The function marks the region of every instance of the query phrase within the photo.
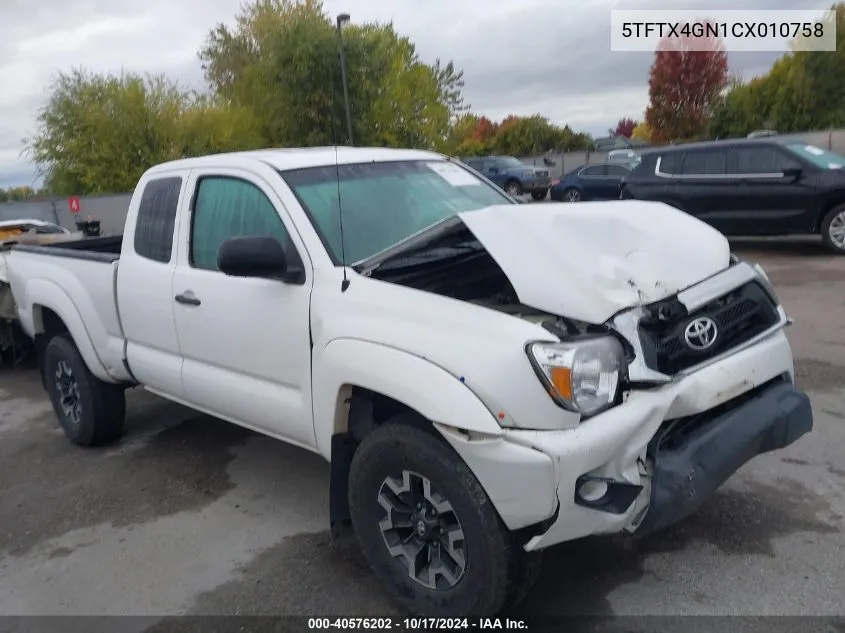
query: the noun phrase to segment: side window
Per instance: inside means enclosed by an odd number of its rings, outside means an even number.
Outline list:
[[[605,175],[606,171],[606,165],[598,165],[596,166],[586,167],[580,172],[579,176],[594,177],[599,177]]]
[[[618,165],[607,165],[607,175],[617,177],[622,177],[630,173],[628,169]]]
[[[197,189],[191,226],[190,260],[192,267],[210,270],[217,270],[218,253],[224,241],[232,237],[264,235],[275,237],[285,249],[289,248],[288,234],[274,206],[263,192],[253,184],[237,177],[201,177]]]
[[[134,250],[139,256],[163,263],[168,263],[171,258],[176,216],[182,180],[179,176],[151,180],[146,184],[140,200],[134,235]]]
[[[769,174],[780,173],[789,168],[795,168],[800,166],[797,160],[791,158],[777,148],[770,146],[759,146],[757,147],[738,147],[731,150],[731,168],[730,173],[737,174]]]
[[[683,175],[724,175],[726,172],[726,152],[721,149],[715,149],[711,150],[703,150],[686,152],[681,171]]]
[[[671,152],[658,157],[659,165],[659,170],[662,174],[673,175],[678,175],[680,172],[680,167],[683,160],[683,152]]]

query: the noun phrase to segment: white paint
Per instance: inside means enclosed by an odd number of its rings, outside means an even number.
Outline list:
[[[523,303],[549,312],[592,323],[602,323],[624,308],[665,298],[725,269],[729,265],[730,249],[727,240],[722,234],[702,222],[663,203],[627,200],[576,204],[553,203],[528,207],[506,205],[460,214],[462,219],[504,270]]]
[[[25,330],[37,331],[39,305],[61,314],[91,370],[105,380],[126,380],[125,359],[140,382],[150,390],[175,401],[316,452],[329,460],[331,435],[345,429],[344,386],[361,385],[402,401],[433,421],[482,483],[506,525],[513,529],[547,518],[561,505],[555,525],[528,545],[537,549],[590,534],[622,531],[643,505],[642,498],[627,515],[611,515],[573,505],[574,481],[586,471],[639,483],[637,463],[662,420],[702,412],[793,367],[791,351],[782,332],[662,388],[630,392],[623,403],[586,421],[556,405],[532,369],[524,349],[528,342],[559,340],[538,324],[472,304],[368,278],[347,269],[348,287],[342,290],[343,269],[334,265],[304,211],[275,170],[373,161],[444,160],[440,155],[420,151],[356,148],[316,148],[305,150],[269,150],[182,160],[155,167],[144,175],[129,208],[120,265],[12,251],[10,277]],[[724,271],[730,262],[728,242],[718,231],[664,204],[651,202],[617,201],[600,203],[494,206],[459,216],[501,266],[523,303],[551,313],[600,324],[621,310],[667,297]],[[238,278],[192,269],[187,259],[193,185],[199,175],[234,174],[262,188],[278,212],[305,264],[305,284]],[[137,256],[133,246],[139,195],[148,179],[175,175],[183,177],[171,262],[160,264]],[[203,303],[190,308],[174,304],[173,295],[192,291]],[[444,161],[438,172],[456,179]],[[486,438],[468,440],[466,431]]]

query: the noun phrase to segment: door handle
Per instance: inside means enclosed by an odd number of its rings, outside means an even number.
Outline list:
[[[183,293],[175,296],[175,301],[178,303],[187,305],[198,306],[201,304],[201,301],[192,294],[187,293]]]

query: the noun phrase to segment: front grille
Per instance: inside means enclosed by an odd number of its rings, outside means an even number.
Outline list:
[[[667,375],[672,375],[706,361],[746,342],[777,324],[780,319],[775,298],[758,282],[751,281],[691,313],[675,298],[663,301],[648,307],[646,313],[639,323],[639,335],[646,365],[652,369]],[[687,327],[702,318],[710,318],[715,324],[717,333],[712,343],[705,349],[696,349],[688,343],[686,336]]]

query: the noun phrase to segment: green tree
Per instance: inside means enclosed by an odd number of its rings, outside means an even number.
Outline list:
[[[345,125],[336,28],[320,2],[313,0],[258,0],[243,7],[232,28],[219,23],[210,33],[199,55],[211,89],[228,103],[251,109],[259,122],[266,144],[292,146],[324,145],[345,141]],[[433,148],[445,143],[450,117],[464,107],[461,95],[462,75],[452,63],[429,65],[420,60],[411,41],[397,33],[391,24],[346,25],[343,32],[354,139],[357,145],[403,146]]]
[[[806,51],[801,40],[794,42],[791,50],[775,63],[767,75],[747,82],[734,81],[718,105],[711,125],[710,136],[721,138],[744,136],[757,129],[771,128],[783,133],[845,126],[845,86],[840,79],[845,73],[845,3],[839,3],[831,8],[827,20],[829,25],[836,24],[837,47],[835,52]]]
[[[196,154],[258,147],[260,138],[248,113],[236,108],[223,109],[210,99],[184,90],[163,76],[143,77],[133,74],[106,75],[75,69],[67,73],[60,73],[51,88],[49,100],[38,116],[38,127],[35,135],[25,141],[28,152],[35,162],[46,171],[46,186],[51,192],[60,195],[131,191],[142,173],[154,164]]]

